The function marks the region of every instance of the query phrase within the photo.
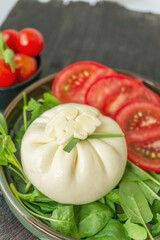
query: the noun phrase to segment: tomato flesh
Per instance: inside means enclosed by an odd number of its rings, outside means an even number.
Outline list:
[[[134,163],[138,166],[146,170],[154,171],[156,172],[160,172],[160,106],[146,101],[139,100],[135,100],[135,101],[128,103],[121,108],[116,114],[114,118],[118,123],[125,134],[126,139],[128,148],[128,158]]]
[[[114,117],[114,118],[118,123],[122,129],[125,133],[128,132],[132,131],[137,132],[144,132],[148,130],[150,131],[151,128],[155,128],[159,126],[160,126],[160,106],[154,104],[150,102],[140,100],[136,100],[126,104],[121,108],[117,112]]]
[[[84,100],[85,94],[90,85],[94,82],[97,76],[103,72],[104,72],[109,75],[110,74],[114,72],[113,70],[107,67],[97,63],[89,61],[82,61],[84,62],[79,62],[71,65],[63,69],[57,76],[53,83],[52,90],[54,96],[58,98],[61,103],[71,102],[80,103],[84,103]]]
[[[139,90],[142,84],[143,83],[139,80],[134,79],[130,77],[124,76],[115,75],[112,75],[108,76],[104,76],[98,77],[97,81],[94,82],[90,87],[86,93],[85,99],[85,103],[93,106],[98,108],[102,113],[109,116],[113,116],[114,114],[125,102],[135,98],[139,93],[140,95]]]
[[[13,85],[14,82],[16,77],[16,73],[11,71],[11,70],[10,66],[5,63],[4,59],[0,59],[0,87],[8,87],[12,85]]]
[[[142,143],[130,143],[128,147],[128,155],[130,160],[138,166],[146,170],[154,171],[156,172],[160,172],[160,137],[157,137],[157,139],[149,140],[145,141]]]

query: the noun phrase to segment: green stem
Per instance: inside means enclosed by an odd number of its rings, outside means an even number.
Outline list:
[[[26,207],[26,205],[21,200],[19,196],[19,194],[16,189],[14,185],[13,184],[12,182],[10,185],[10,187],[15,196],[19,201],[24,208],[31,214],[36,217],[40,218],[44,220],[46,220],[50,222],[52,221],[53,222],[64,222],[71,223],[67,221],[63,221],[47,217],[45,217],[47,216],[43,214],[33,207],[28,203],[27,202],[28,207]],[[30,208],[33,210],[28,209]]]
[[[120,137],[124,137],[124,134],[122,133],[118,134],[96,134],[90,135],[86,138],[89,139],[105,138],[111,138]]]
[[[147,227],[147,226],[142,216],[138,206],[137,205],[136,201],[134,201],[139,213],[139,215],[142,221],[143,225],[145,228],[147,232],[149,237],[150,237],[151,240],[155,240],[154,239],[151,234],[148,228]]]
[[[26,183],[27,183],[25,178],[15,169],[10,165],[7,167],[10,169],[20,176],[22,180]]]
[[[27,109],[27,99],[25,91],[23,94],[23,105],[24,103],[23,108],[23,114],[24,126],[25,132],[27,128],[27,111],[26,113]]]
[[[6,147],[6,150],[10,156],[9,162],[19,169],[19,170],[24,177],[25,179],[24,172],[21,165],[13,153]],[[25,182],[28,182],[26,179]]]
[[[114,133],[116,134],[96,134],[90,135],[85,139],[84,140],[88,139],[92,139],[105,138],[111,138],[120,137],[124,137],[124,134],[122,133],[118,134]],[[78,142],[82,141],[82,140],[78,138],[74,138],[62,149],[65,151],[69,153],[76,145]]]
[[[28,182],[25,188],[24,194],[25,193],[27,193],[32,185],[31,182]]]

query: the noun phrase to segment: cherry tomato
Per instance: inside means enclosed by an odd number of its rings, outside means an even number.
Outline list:
[[[57,76],[53,83],[52,90],[54,96],[58,98],[61,103],[71,102],[80,103],[84,103],[84,100],[85,94],[90,85],[95,81],[97,75],[101,74],[103,71],[107,75],[108,73],[108,75],[114,72],[113,70],[103,65],[94,62],[88,61],[81,61],[83,62],[78,62],[71,65],[63,69]]]
[[[144,169],[157,172],[160,172],[160,106],[147,101],[139,100],[135,100],[135,101],[128,103],[118,110],[114,118],[118,123],[124,132],[126,138],[128,149],[128,156],[129,160],[136,164],[138,166]]]
[[[2,32],[2,33],[4,40],[6,43],[8,47],[9,48],[13,50],[15,52],[17,51],[16,44],[17,43],[18,31],[13,29],[7,29]]]
[[[159,96],[144,86],[142,82],[141,81],[127,76],[113,75],[109,76],[104,76],[98,77],[96,81],[92,84],[86,93],[85,99],[85,103],[89,105],[91,105],[98,108],[102,113],[106,115],[113,116],[119,108],[129,101],[137,99],[142,99],[146,100],[151,101],[157,104],[160,103],[160,99]]]
[[[20,53],[16,53],[14,57],[14,61],[16,72],[17,77],[16,78],[16,83],[18,83],[23,82],[29,78],[34,75],[37,70],[38,66],[36,59],[34,57],[28,56],[24,54]]]
[[[17,45],[16,45],[19,52],[23,53],[30,56],[38,56],[41,52],[44,46],[44,39],[41,33],[37,30],[33,28],[27,28],[23,29],[19,32],[17,41]]]
[[[14,71],[14,74],[11,70],[10,66],[6,64],[4,60],[2,59],[0,59],[0,87],[7,87],[13,85],[14,82],[16,77],[16,73]]]

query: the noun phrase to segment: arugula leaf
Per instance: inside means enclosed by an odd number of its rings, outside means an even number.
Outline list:
[[[102,203],[102,204],[106,205],[106,197],[103,197],[99,199],[98,202]]]
[[[0,125],[1,125],[0,129],[0,133],[4,134],[1,132],[1,129],[2,127],[5,132],[5,134],[8,134],[8,129],[6,121],[2,113],[0,111]]]
[[[106,196],[107,198],[111,200],[111,201],[115,203],[120,204],[120,198],[119,193],[119,189],[113,189],[113,190],[109,192]]]
[[[159,191],[160,187],[160,186],[157,185],[153,182],[149,180],[145,181],[139,181],[138,183],[141,188],[141,189],[143,192],[148,202],[152,205],[152,204],[155,199],[160,200],[160,198],[156,193]]]
[[[122,214],[117,214],[118,218],[119,221],[122,222],[126,222],[128,218],[126,214],[124,213],[120,213]]]
[[[81,238],[88,237],[90,237],[94,235],[103,229],[103,228],[113,216],[113,211],[107,206],[103,204],[96,202],[91,202],[93,203],[86,204],[79,206],[79,211],[76,217],[76,221],[78,225],[78,230]]]
[[[33,201],[33,204],[38,205],[43,213],[51,213],[58,207],[63,205],[63,204],[53,201],[49,201],[51,202],[36,202],[34,203]]]
[[[158,221],[155,225],[152,226],[152,234],[154,237],[160,235],[160,214],[159,213],[155,214],[158,216],[156,217]]]
[[[152,232],[153,237],[159,236],[160,234],[160,223],[159,222],[157,223],[154,225],[153,225],[151,230]]]
[[[136,182],[128,182],[122,181],[120,184],[119,190],[120,192],[120,198],[122,207],[129,219],[130,217],[131,222],[136,223],[142,224],[143,225],[151,221],[153,216],[148,204],[148,203],[144,195],[139,186]]]
[[[129,161],[127,163],[128,172],[129,171],[135,174],[135,176],[136,174],[138,178],[143,181],[146,180],[150,180],[154,182],[158,185],[160,186],[160,182],[150,174],[148,174],[150,173],[138,167],[134,164]],[[132,181],[131,179],[130,181]]]
[[[128,233],[128,235],[131,239],[138,240],[146,240],[147,238],[147,232],[145,228],[137,224],[129,222],[131,221],[129,219],[124,225],[125,228]]]
[[[15,72],[14,63],[14,52],[10,49],[8,48],[4,50],[3,53],[4,59],[6,64],[10,66],[12,72]]]
[[[147,201],[138,183],[134,182],[128,182],[122,181],[120,184],[119,191],[120,189],[120,195],[121,205],[125,213],[131,221],[133,223],[138,223],[143,225],[148,233],[148,234],[152,240],[153,240],[153,238],[146,225],[146,223],[150,222],[152,220],[153,216]]]
[[[37,101],[34,99],[32,97],[28,104],[27,109],[27,111],[31,111],[31,118],[27,123],[27,127],[37,118],[44,112],[60,104],[60,103],[53,95],[48,93],[44,93],[43,95],[43,99],[37,100]],[[25,129],[24,124],[20,129],[15,139],[18,144],[19,150],[21,146],[21,143],[23,136],[25,132]]]
[[[24,200],[35,204],[35,202],[40,202],[47,203],[52,202],[54,201],[43,194],[35,187],[34,186],[34,190],[31,192],[33,193],[23,194],[17,191],[17,195],[20,196],[18,197]]]
[[[32,193],[30,197],[30,202],[53,202],[53,200],[52,200],[43,194],[36,188],[34,186],[34,191]]]
[[[121,239],[126,240],[130,240],[130,238],[127,233],[127,232],[122,224],[118,221],[114,219],[110,219],[108,223],[103,229],[94,236],[90,238],[87,238],[87,240],[123,240]]]
[[[3,56],[3,53],[4,51],[7,47],[3,37],[2,32],[0,32],[0,57],[4,57]],[[1,55],[2,53],[2,56]]]
[[[31,111],[31,122],[41,115],[44,112],[60,104],[60,103],[53,95],[48,93],[44,93],[43,96],[44,99],[40,99],[42,100],[40,102],[35,100],[32,97],[31,100],[29,102],[27,109],[29,111]]]
[[[106,197],[106,205],[110,207],[112,210],[115,215],[116,213],[116,208],[114,202],[110,200],[110,199]]]
[[[153,218],[151,223],[153,224],[157,223],[157,213],[159,213],[160,215],[160,201],[156,199],[156,201],[155,199],[152,205],[151,204],[151,209],[153,214]]]

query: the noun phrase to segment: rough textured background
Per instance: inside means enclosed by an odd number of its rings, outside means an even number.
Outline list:
[[[84,60],[89,60],[96,61],[109,66],[113,68],[117,68],[136,72],[159,82],[160,84],[160,16],[158,15],[139,13],[129,11],[115,4],[106,2],[98,4],[94,7],[84,3],[74,3],[64,6],[60,1],[56,0],[44,4],[31,0],[21,0],[15,7],[1,28],[1,30],[8,28],[21,29],[25,27],[34,27],[40,30],[43,34],[45,38],[45,48],[42,55],[43,61],[43,69],[42,76],[46,76],[51,73],[57,72],[64,67],[74,62]],[[0,192],[0,240],[26,240],[33,240],[37,238],[30,234],[15,218],[8,208]]]
[[[21,29],[28,26],[38,28],[44,35],[46,43],[43,54],[43,76],[56,72],[71,63],[86,59],[100,62],[114,68],[119,68],[136,72],[144,75],[160,82],[160,16],[151,14],[139,13],[133,12],[126,9],[115,4],[107,2],[97,4],[94,8],[85,3],[74,3],[64,6],[61,2],[56,0],[46,3],[46,4],[31,0],[21,0],[17,5],[3,25],[1,30],[9,27],[12,28]]]

